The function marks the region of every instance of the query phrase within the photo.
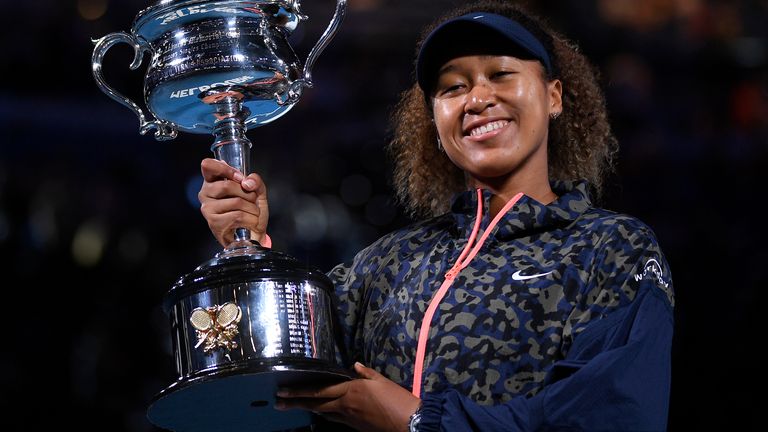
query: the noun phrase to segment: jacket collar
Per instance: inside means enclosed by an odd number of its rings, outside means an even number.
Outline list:
[[[568,226],[592,206],[588,192],[589,182],[583,181],[554,181],[550,183],[553,191],[558,195],[557,199],[546,206],[525,194],[499,222],[490,236],[499,240],[505,240],[519,237],[523,234],[547,231],[555,228]],[[468,238],[473,228],[477,209],[477,194],[475,190],[469,190],[456,195],[452,202],[451,211],[455,224],[455,235]],[[481,224],[481,232],[487,227],[491,219],[488,212],[490,200],[492,196],[491,192],[483,189],[482,193],[483,205],[483,214]]]

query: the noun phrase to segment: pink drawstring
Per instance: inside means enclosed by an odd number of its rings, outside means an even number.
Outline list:
[[[447,272],[441,285],[431,301],[425,313],[419,332],[412,389],[413,396],[420,397],[423,371],[427,339],[432,319],[437,308],[459,272],[469,264],[476,255],[493,229],[499,221],[524,194],[519,193],[509,200],[493,219],[477,243],[473,245],[480,227],[483,206],[482,191],[477,188],[478,202],[477,215],[473,230],[466,246],[452,268]]]

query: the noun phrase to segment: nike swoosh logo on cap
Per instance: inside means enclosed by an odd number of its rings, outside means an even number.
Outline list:
[[[521,275],[521,271],[519,270],[512,275],[513,280],[520,281],[522,281],[539,277],[548,275],[554,271],[554,270],[544,273],[535,274],[531,275]]]

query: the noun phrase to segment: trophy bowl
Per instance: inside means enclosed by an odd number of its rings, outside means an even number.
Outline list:
[[[331,280],[319,271],[308,269],[290,256],[261,246],[244,227],[235,229],[234,241],[218,254],[178,280],[164,297],[164,310],[169,315],[178,379],[155,397],[148,408],[147,417],[159,427],[177,431],[201,431],[284,430],[312,424],[312,415],[304,411],[278,411],[273,408],[277,387],[295,385],[320,386],[352,378],[353,374],[339,365],[345,363]],[[285,114],[298,101],[304,88],[312,86],[311,67],[337,31],[346,10],[346,0],[337,0],[334,16],[302,66],[287,38],[306,17],[300,11],[299,0],[162,0],[137,14],[130,32],[115,32],[96,40],[92,60],[93,75],[101,91],[131,110],[138,116],[141,135],[154,128],[156,140],[174,139],[179,131],[214,135],[213,155],[246,174],[250,173],[250,142],[246,135],[247,129],[268,123]],[[131,69],[140,67],[145,54],[151,59],[144,78],[144,104],[147,111],[108,85],[103,77],[102,64],[106,52],[117,43],[131,44],[135,53]]]

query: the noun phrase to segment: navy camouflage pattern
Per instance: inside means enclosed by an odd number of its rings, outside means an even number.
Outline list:
[[[628,315],[640,296],[654,299],[670,323],[674,298],[669,268],[651,229],[635,218],[593,207],[587,195],[587,182],[556,182],[551,185],[559,198],[546,206],[524,195],[495,227],[476,257],[459,274],[433,317],[427,345],[422,388],[425,407],[431,397],[432,424],[444,416],[449,392],[462,399],[462,405],[490,406],[533,397],[549,385],[575,373],[593,358],[632,339],[631,321],[626,325],[599,325],[611,316]],[[427,306],[468,241],[476,218],[477,194],[473,190],[457,195],[448,214],[417,223],[387,235],[357,254],[351,263],[337,266],[329,274],[335,284],[347,351],[352,361],[361,361],[407,389],[411,389],[418,333]],[[568,356],[584,331],[595,327],[588,344],[578,349],[576,362]],[[483,218],[478,239],[490,221],[488,210],[491,194],[483,190]],[[627,336],[620,343],[614,333],[627,326]],[[621,320],[637,320],[638,311]],[[531,426],[532,418],[518,420]],[[450,430],[443,425],[435,430]]]

